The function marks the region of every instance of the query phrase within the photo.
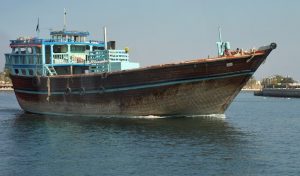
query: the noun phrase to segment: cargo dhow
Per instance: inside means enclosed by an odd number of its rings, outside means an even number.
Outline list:
[[[128,48],[122,49],[116,49],[116,41],[106,41],[106,28],[104,28],[104,41],[87,40],[89,32],[74,31],[66,30],[65,25],[63,30],[50,32],[50,39],[32,38],[21,37],[10,42],[11,53],[5,54],[6,61],[5,68],[10,74],[15,94],[19,104],[24,111],[32,113],[56,115],[99,116],[121,117],[130,116],[171,116],[182,115],[186,116],[219,114],[223,114],[230,104],[257,69],[266,59],[272,50],[276,48],[276,43],[247,51],[239,49],[230,50],[229,42],[223,42],[220,35],[220,40],[217,44],[218,50],[218,57],[189,60],[181,62],[140,68],[139,63],[130,62]]]

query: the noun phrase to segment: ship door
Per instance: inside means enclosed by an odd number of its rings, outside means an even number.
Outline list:
[[[78,38],[79,37],[75,35],[74,37],[74,41],[79,41]]]
[[[50,45],[46,45],[45,48],[45,54],[46,64],[51,64],[51,57],[50,59],[51,54],[51,50]]]

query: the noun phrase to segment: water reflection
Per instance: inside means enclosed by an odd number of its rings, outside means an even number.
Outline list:
[[[231,170],[226,169],[238,165],[239,169],[233,171],[243,170],[247,169],[256,163],[249,157],[251,154],[247,149],[247,145],[250,141],[244,136],[248,136],[233,126],[225,119],[221,119],[205,117],[193,118],[185,118],[181,117],[162,119],[138,119],[106,118],[63,117],[55,116],[43,116],[35,114],[19,113],[12,121],[10,126],[5,135],[10,141],[5,143],[7,149],[2,161],[7,168],[11,168],[5,173],[12,174],[11,170],[18,166],[21,175],[26,169],[27,175],[41,175],[46,172],[52,175],[56,175],[62,172],[71,171],[84,175],[83,171],[87,171],[92,175],[97,175],[100,168],[101,172],[108,175],[112,173],[119,174],[124,173],[124,168],[126,168],[125,173],[130,173],[136,169],[141,169],[137,173],[148,171],[148,175],[160,175],[167,168],[182,168],[177,172],[182,174],[189,172],[193,172],[197,171],[201,168],[206,168],[217,175],[232,174]],[[71,163],[75,163],[81,167],[76,167]],[[149,166],[157,169],[155,170],[149,169]]]
[[[14,127],[18,129],[19,127],[29,129],[36,130],[42,128],[47,129],[51,131],[55,129],[61,130],[62,132],[77,133],[98,133],[102,135],[106,135],[110,133],[115,134],[129,135],[138,136],[142,138],[160,138],[172,140],[176,139],[193,140],[206,139],[210,141],[224,145],[229,145],[234,144],[236,140],[241,140],[241,138],[244,134],[240,131],[231,125],[224,118],[206,117],[200,117],[190,118],[182,117],[158,119],[124,118],[100,118],[74,117],[52,116],[39,115],[35,114],[22,113],[16,116]]]
[[[228,118],[223,119],[211,117],[187,118],[180,117],[169,119],[141,119],[97,118],[47,116],[23,113],[16,103],[10,106],[8,98],[0,95],[0,123],[0,175],[144,175],[199,175],[200,172],[204,175],[263,175],[282,175],[287,172],[296,175],[299,163],[297,159],[299,142],[297,142],[299,123],[299,101],[293,100],[284,101],[276,99],[272,102],[249,94],[241,94],[227,111]],[[287,108],[290,111],[282,111]]]

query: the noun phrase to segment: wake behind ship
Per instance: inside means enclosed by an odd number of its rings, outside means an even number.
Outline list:
[[[51,39],[29,38],[20,38],[11,41],[12,53],[5,54],[6,62],[5,68],[10,74],[15,94],[20,105],[26,112],[42,114],[59,115],[98,116],[143,116],[154,115],[158,116],[223,114],[233,100],[248,80],[265,60],[272,50],[276,48],[276,43],[248,51],[238,50],[231,51],[228,42],[218,41],[218,57],[192,60],[171,64],[157,65],[143,68],[139,68],[139,63],[130,62],[127,48],[120,50],[116,49],[116,41],[106,41],[106,29],[104,29],[104,41],[97,41],[87,40],[89,32],[69,31],[64,29],[60,31],[51,31]]]

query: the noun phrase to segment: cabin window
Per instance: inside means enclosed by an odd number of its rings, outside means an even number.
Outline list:
[[[53,52],[56,53],[67,53],[68,51],[68,46],[66,45],[54,45],[53,48]]]
[[[17,50],[18,51],[16,48],[12,48],[12,54],[17,54]]]
[[[85,42],[85,37],[81,36],[80,38],[80,42]]]
[[[14,69],[15,74],[18,75],[19,74],[19,70],[18,69]]]
[[[71,52],[74,53],[84,53],[86,48],[86,46],[82,45],[72,45],[71,48]]]
[[[74,36],[74,41],[80,41],[78,40],[79,36]]]
[[[41,54],[41,48],[40,47],[36,47],[35,50],[36,50],[36,54]]]
[[[21,69],[22,75],[26,75],[26,70],[25,69]]]
[[[20,48],[20,49],[19,52],[20,50],[19,54],[26,54],[26,48]]]
[[[33,76],[34,72],[33,73],[33,69],[29,69],[28,71],[30,76]]]
[[[102,50],[104,50],[104,47],[102,47],[94,46],[93,49],[93,51]]]
[[[28,54],[33,54],[33,51],[31,47],[29,47],[27,48]]]
[[[51,46],[49,45],[45,45],[45,56],[46,64],[50,64],[51,60],[51,57],[50,59],[51,55]]]

